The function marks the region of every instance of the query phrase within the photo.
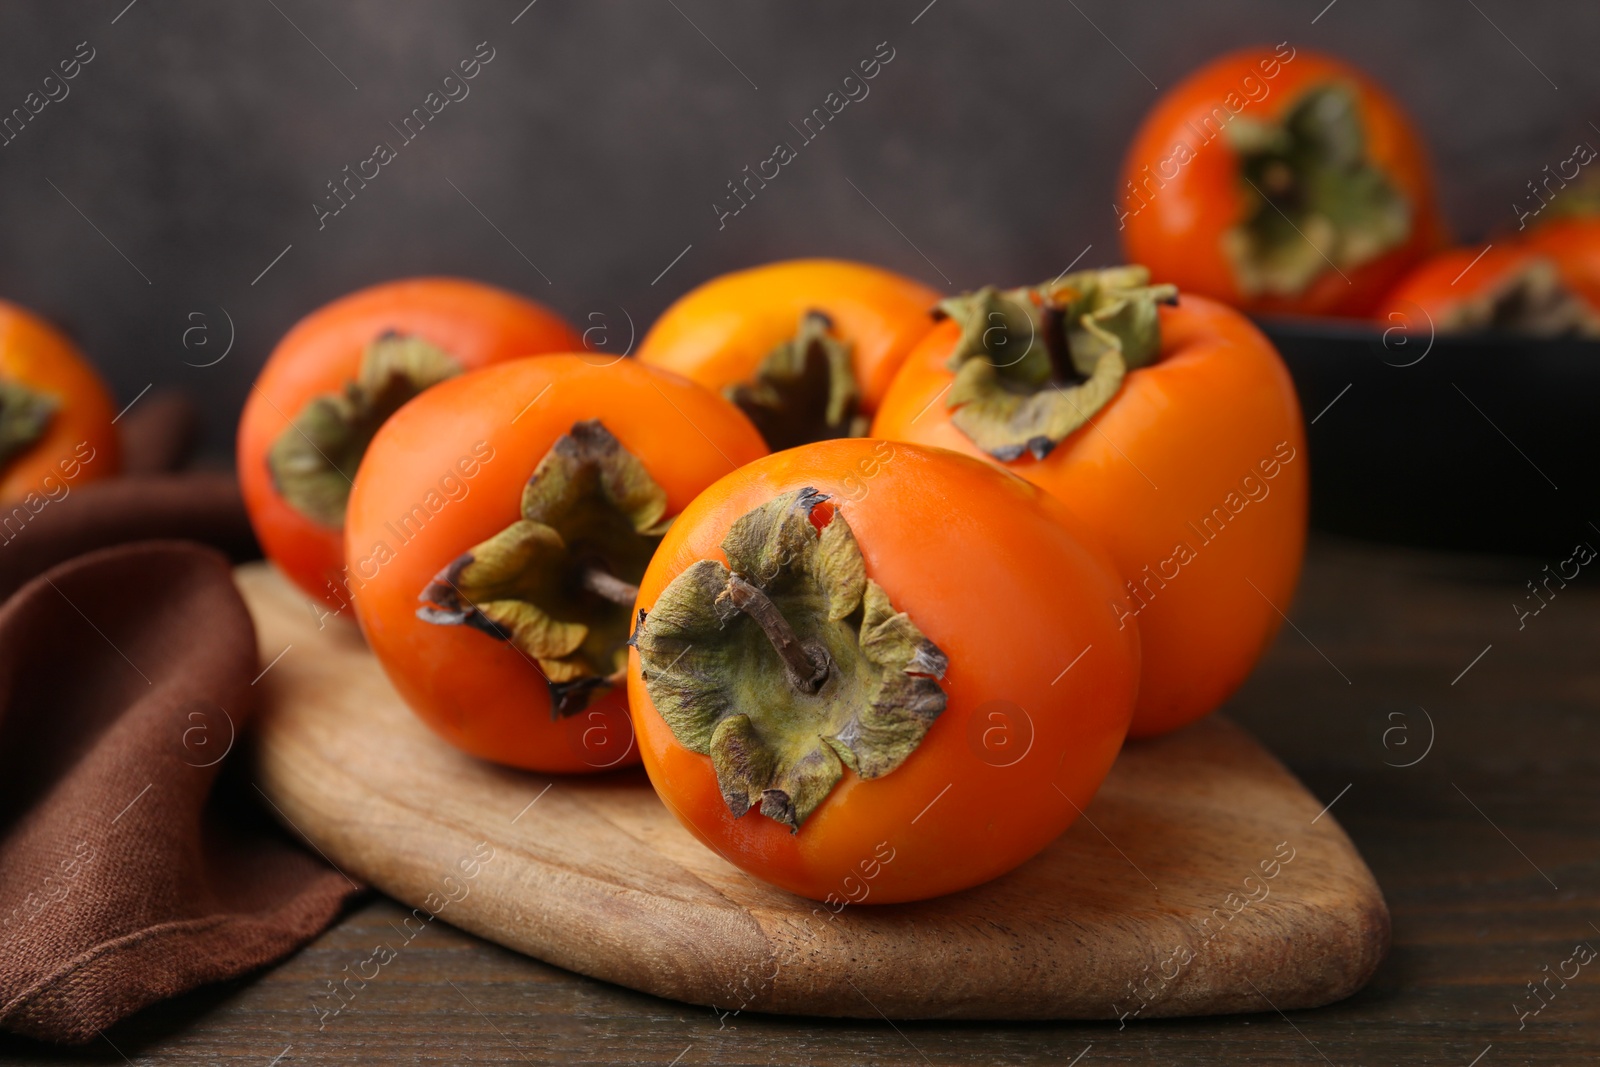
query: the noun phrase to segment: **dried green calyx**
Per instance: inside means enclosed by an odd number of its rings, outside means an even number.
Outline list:
[[[59,406],[59,399],[54,395],[33,389],[14,381],[0,380],[0,468],[32,446],[44,433]]]
[[[681,745],[711,757],[722,794],[735,817],[754,807],[797,832],[848,768],[867,780],[890,773],[908,759],[946,704],[940,684],[947,658],[865,573],[863,556],[841,509],[812,513],[828,499],[808,487],[775,499],[736,520],[721,545],[728,564],[706,558],[676,576],[648,612],[641,611],[634,639],[649,697]]]
[[[805,312],[794,337],[774,348],[762,361],[753,381],[726,386],[723,394],[745,412],[774,452],[819,440],[865,435],[868,421],[858,413],[860,394],[852,363],[851,345],[831,334],[833,323],[821,310]]]
[[[1244,218],[1223,236],[1223,249],[1244,295],[1292,296],[1303,292],[1317,277],[1330,270],[1349,271],[1380,256],[1408,240],[1413,222],[1410,202],[1367,157],[1365,133],[1354,90],[1344,85],[1332,84],[1308,90],[1278,122],[1261,122],[1239,115],[1226,126],[1227,137],[1240,156],[1242,190],[1250,206]]]
[[[1555,263],[1542,257],[1535,257],[1497,283],[1484,295],[1455,304],[1438,327],[1441,332],[1461,332],[1484,331],[1511,332],[1540,337],[1600,337],[1600,315],[1564,284]]]
[[[422,590],[417,616],[431,623],[470,626],[511,644],[536,663],[550,686],[554,717],[576,714],[604,689],[622,683],[626,667],[631,611],[640,578],[669,524],[666,494],[641,464],[597,419],[575,424],[541,460],[523,490],[520,519],[451,562]]]
[[[939,312],[959,323],[963,331],[947,365],[956,375],[945,401],[953,411],[952,422],[980,448],[1002,461],[1016,460],[1026,452],[1040,459],[1086,422],[1116,394],[1127,371],[1154,361],[1160,354],[1159,304],[1177,302],[1176,286],[1149,284],[1149,271],[1140,265],[1068,273],[1045,285],[1003,291],[989,287],[941,302]]]
[[[356,379],[346,384],[342,392],[313,397],[274,442],[266,461],[275,486],[287,502],[312,520],[331,527],[342,526],[352,480],[370,442],[382,424],[404,404],[429,387],[462,372],[460,364],[446,352],[418,336],[390,332],[379,337],[365,348]]]

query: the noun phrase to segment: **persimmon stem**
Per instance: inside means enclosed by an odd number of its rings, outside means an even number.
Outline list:
[[[1065,333],[1066,326],[1065,317],[1060,309],[1048,305],[1041,310],[1039,330],[1052,370],[1052,380],[1057,383],[1070,384],[1081,382],[1084,377],[1074,369],[1068,349]]]
[[[589,566],[582,571],[581,582],[583,588],[611,602],[631,608],[635,601],[639,591],[637,586],[616,577],[598,566]]]
[[[789,622],[763,591],[734,573],[728,578],[727,595],[732,605],[756,622],[761,628],[784,664],[786,673],[793,687],[806,694],[817,694],[828,675],[832,663],[825,650],[815,646],[809,650],[802,644]]]

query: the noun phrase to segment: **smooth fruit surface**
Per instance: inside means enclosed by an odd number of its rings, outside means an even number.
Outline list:
[[[954,379],[947,362],[961,332],[954,322],[942,324],[908,358],[872,428],[874,437],[953,449],[1002,466],[1057,496],[1111,554],[1125,580],[1126,612],[1139,624],[1144,658],[1139,703],[1129,735],[1150,736],[1177,728],[1215,709],[1241,684],[1272,638],[1289,606],[1301,567],[1307,526],[1308,481],[1303,428],[1293,382],[1269,341],[1242,315],[1213,301],[1183,293],[1176,307],[1160,307],[1161,354],[1153,364],[1129,371],[1116,396],[1041,460],[1027,455],[1003,464],[982,452],[953,422],[943,398]]]

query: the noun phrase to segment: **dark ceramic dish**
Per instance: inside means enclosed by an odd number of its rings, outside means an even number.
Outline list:
[[[1534,553],[1569,552],[1577,542],[1600,543],[1600,341],[1544,340],[1508,335],[1434,336],[1345,321],[1279,318],[1260,322],[1291,370],[1307,423],[1312,479],[1312,523],[1320,529],[1418,546]]]

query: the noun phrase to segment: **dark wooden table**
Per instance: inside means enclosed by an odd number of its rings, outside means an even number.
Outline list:
[[[950,1024],[728,1016],[639,994],[565,972],[434,923],[321,1030],[310,996],[392,931],[403,910],[387,899],[369,898],[308,948],[266,974],[156,1007],[83,1050],[67,1052],[0,1038],[0,1062],[279,1065],[559,1063],[632,1064],[1230,1064],[1439,1065],[1574,1064],[1600,1061],[1600,958],[1572,973],[1574,945],[1586,941],[1600,950],[1600,579],[1587,567],[1536,615],[1520,619],[1512,605],[1536,606],[1524,585],[1561,561],[1457,556],[1322,540],[1315,543],[1291,617],[1262,666],[1228,707],[1328,802],[1372,866],[1393,911],[1394,949],[1369,988],[1341,1004],[1283,1016],[1264,1003],[1256,1015],[1134,1023]]]

